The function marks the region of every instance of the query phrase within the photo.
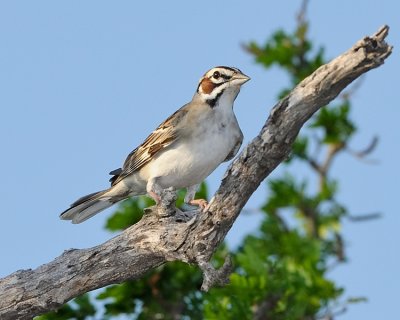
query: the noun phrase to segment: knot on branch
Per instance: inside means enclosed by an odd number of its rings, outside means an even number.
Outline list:
[[[393,47],[388,45],[385,40],[388,34],[389,30],[389,26],[384,25],[374,34],[372,36],[368,36],[358,42],[354,49],[356,51],[363,49],[365,53],[371,55],[370,58],[374,59],[375,67],[376,67],[383,63],[384,61],[392,52]]]
[[[175,190],[173,188],[169,188],[161,191],[160,196],[161,200],[157,205],[156,207],[158,216],[161,217],[167,217],[174,216],[176,213],[177,209],[175,205],[177,199],[177,195]]]
[[[207,292],[211,288],[215,286],[223,286],[229,283],[229,277],[233,269],[233,265],[231,257],[228,255],[225,259],[223,266],[219,269],[215,269],[210,262],[203,261],[199,261],[198,264],[203,273],[203,282],[200,290]]]

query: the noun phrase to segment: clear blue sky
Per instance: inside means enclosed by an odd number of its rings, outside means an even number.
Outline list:
[[[108,172],[120,166],[128,153],[136,146],[163,120],[192,97],[199,77],[214,65],[231,65],[239,68],[252,77],[237,99],[235,109],[247,142],[256,135],[275,102],[277,91],[287,83],[287,78],[275,70],[265,72],[240,46],[251,40],[263,42],[270,33],[278,28],[293,29],[300,1],[207,1],[198,2],[149,1],[138,3],[131,1],[1,1],[0,6],[0,140],[2,181],[0,191],[2,201],[0,243],[1,256],[0,277],[19,269],[35,268],[61,254],[64,249],[89,247],[105,241],[113,235],[102,229],[110,210],[80,225],[73,225],[58,219],[59,213],[78,197],[107,187]],[[344,232],[348,246],[349,263],[335,269],[330,275],[346,288],[345,296],[367,296],[370,302],[351,307],[341,319],[373,319],[398,317],[398,311],[400,220],[398,212],[399,144],[398,73],[400,69],[398,56],[400,25],[398,1],[337,0],[325,1],[313,0],[310,5],[311,37],[317,43],[325,45],[329,58],[338,55],[365,35],[373,33],[383,24],[391,25],[390,42],[395,45],[395,51],[384,66],[367,74],[354,99],[353,117],[359,126],[359,133],[350,145],[356,149],[367,145],[373,135],[379,135],[380,143],[372,157],[380,162],[376,165],[368,165],[345,155],[335,162],[333,173],[340,179],[340,199],[355,213],[383,212],[384,216],[381,220],[360,224],[345,223]],[[243,234],[256,228],[258,216],[242,216],[227,237],[232,245],[239,242]],[[260,188],[249,202],[247,208],[255,208],[263,201],[265,188]],[[209,178],[212,190],[216,190],[224,169],[224,165]]]

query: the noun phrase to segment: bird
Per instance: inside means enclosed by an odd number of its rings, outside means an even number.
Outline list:
[[[133,196],[147,195],[154,199],[157,205],[161,200],[161,191],[168,188],[178,189],[187,188],[184,203],[204,209],[208,204],[205,199],[195,199],[195,195],[200,183],[214,171],[221,163],[231,160],[238,152],[243,140],[243,135],[233,110],[233,104],[240,91],[242,85],[251,79],[237,68],[224,66],[217,66],[206,72],[200,79],[195,93],[191,101],[179,109],[158,126],[141,144],[128,155],[122,167],[111,171],[110,188],[87,195],[78,199],[67,209],[60,214],[60,218],[64,220],[71,220],[75,224],[83,222],[103,210],[121,201]]]

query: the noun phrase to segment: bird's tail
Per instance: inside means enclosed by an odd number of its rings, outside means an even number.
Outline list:
[[[82,222],[90,218],[101,211],[111,206],[122,199],[117,199],[107,194],[111,188],[105,190],[93,193],[85,196],[79,199],[72,204],[69,209],[66,210],[60,214],[60,218],[64,220],[72,220],[72,223],[77,224]]]

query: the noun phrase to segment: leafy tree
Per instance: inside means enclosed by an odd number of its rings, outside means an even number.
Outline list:
[[[131,319],[314,319],[321,317],[333,318],[335,314],[340,312],[343,305],[364,300],[361,298],[353,298],[343,301],[343,289],[327,277],[327,272],[332,265],[346,260],[341,232],[342,221],[349,213],[345,206],[337,200],[338,180],[330,176],[331,163],[337,156],[346,151],[349,141],[356,132],[356,126],[350,118],[351,104],[349,94],[345,94],[333,104],[323,108],[315,115],[294,144],[292,155],[283,166],[281,175],[267,182],[268,189],[265,202],[260,209],[263,215],[263,220],[257,232],[246,237],[238,248],[232,252],[235,268],[230,284],[222,288],[215,288],[206,293],[200,291],[201,273],[198,269],[179,262],[169,263],[160,267],[141,279],[107,287],[95,296],[86,294],[65,305],[57,311],[38,317],[37,320],[67,319],[90,319],[101,313],[101,319],[110,319],[116,316],[124,315]],[[305,18],[305,7],[302,8],[296,29],[292,33],[282,30],[275,31],[262,46],[252,41],[245,49],[254,57],[255,61],[267,69],[275,64],[290,76],[290,84],[277,95],[282,97],[304,78],[326,62],[323,47],[316,47],[307,37],[309,25]],[[147,197],[126,200],[114,215],[107,220],[105,228],[111,231],[123,230],[139,220],[144,208],[152,204]],[[223,245],[214,257],[215,265],[221,265],[228,248]],[[305,164],[309,173],[303,178],[297,175],[295,169]],[[207,197],[207,189],[203,183],[200,197]],[[373,143],[363,155],[373,150]],[[180,193],[179,204],[183,203],[183,197]]]

